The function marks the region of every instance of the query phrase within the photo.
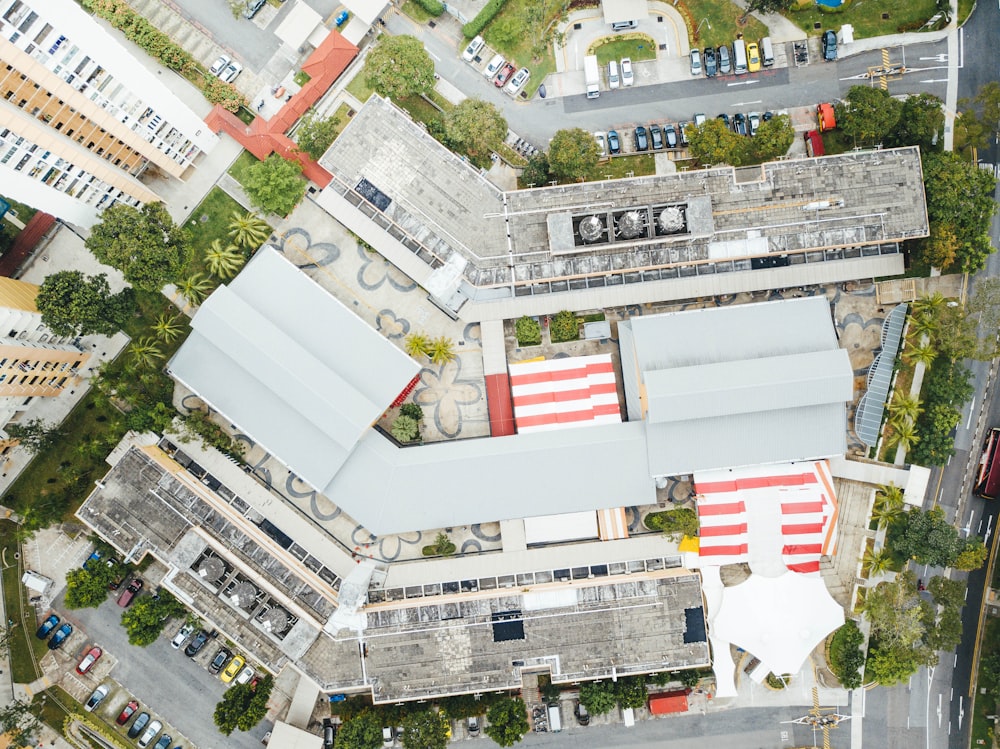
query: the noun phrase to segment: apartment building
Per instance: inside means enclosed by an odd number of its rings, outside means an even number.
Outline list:
[[[144,66],[109,32],[71,0],[0,0],[0,167],[6,194],[80,226],[92,226],[101,210],[119,202],[134,205],[160,200],[154,189],[139,178],[151,168],[166,178],[186,179],[198,155],[218,142],[196,113],[179,100],[154,72]]]

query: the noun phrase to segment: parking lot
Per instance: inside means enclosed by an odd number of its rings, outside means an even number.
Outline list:
[[[175,738],[171,746],[230,747],[241,749],[257,749],[270,724],[264,721],[249,733],[236,732],[226,739],[217,730],[213,721],[214,708],[228,686],[207,672],[205,667],[223,643],[221,639],[209,641],[194,660],[170,646],[169,641],[180,626],[180,622],[171,622],[157,641],[145,648],[130,645],[120,621],[122,610],[111,596],[99,609],[66,610],[61,596],[53,603],[57,614],[74,625],[75,632],[57,655],[60,673],[55,675],[74,697],[84,702],[95,687],[109,676],[124,686],[111,692],[96,712],[111,724],[125,703],[132,697],[140,702],[139,711],[146,711],[164,724],[164,730]],[[75,666],[90,644],[100,645],[106,652],[88,675],[81,676],[75,673]]]

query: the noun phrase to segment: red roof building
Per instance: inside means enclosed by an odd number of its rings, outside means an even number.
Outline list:
[[[660,694],[649,698],[649,709],[651,714],[656,715],[660,715],[676,713],[684,713],[688,711],[687,691]]]

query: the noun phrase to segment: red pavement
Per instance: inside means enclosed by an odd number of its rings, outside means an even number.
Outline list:
[[[0,257],[0,276],[11,277],[17,271],[57,220],[52,215],[38,211],[28,222],[15,239],[10,249]]]
[[[493,437],[512,435],[516,433],[511,396],[509,378],[506,373],[486,375],[485,380],[487,392],[487,402],[490,421],[491,433]]]
[[[358,53],[359,49],[336,31],[331,31],[322,44],[310,56],[302,68],[311,78],[270,121],[257,117],[248,127],[232,113],[217,105],[204,120],[214,132],[224,131],[260,160],[266,159],[271,153],[277,153],[286,159],[298,161],[302,165],[304,177],[323,188],[330,182],[332,176],[304,153],[298,151],[295,143],[286,134],[302,115],[319,100],[340,76]]]

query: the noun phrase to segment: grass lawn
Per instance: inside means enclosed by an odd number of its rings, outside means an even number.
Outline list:
[[[362,69],[350,82],[346,87],[346,91],[356,98],[359,102],[363,103],[367,101],[373,93],[373,89],[368,86]]]
[[[522,91],[528,99],[532,97],[547,75],[555,71],[555,62],[551,42],[545,42],[548,31],[553,30],[565,7],[563,0],[510,0],[485,29],[483,36],[492,47],[516,64],[518,68],[527,67],[532,75]],[[524,30],[512,43],[505,39],[498,39],[494,30],[511,21],[502,19],[513,19],[513,26]]]
[[[396,103],[402,108],[410,114],[415,121],[422,122],[430,127],[435,121],[439,122],[443,120],[443,113],[421,96],[410,96],[399,99]]]
[[[242,215],[247,212],[239,203],[218,187],[213,187],[201,204],[195,208],[185,225],[192,238],[191,244],[194,249],[193,259],[183,274],[186,277],[194,273],[207,273],[203,260],[204,253],[215,239],[221,240],[224,245],[229,243],[230,239],[228,235],[229,227],[235,213]]]
[[[242,183],[245,170],[252,165],[259,161],[255,156],[248,151],[244,150],[228,170],[229,174],[234,177],[237,181]]]
[[[692,46],[702,47],[711,46],[717,47],[723,44],[731,44],[736,38],[737,34],[742,33],[747,40],[757,40],[768,34],[767,27],[753,17],[748,17],[746,24],[742,26],[737,22],[744,11],[729,0],[680,0],[677,6],[684,17]]]
[[[853,25],[855,38],[868,38],[876,36],[899,33],[901,26],[928,20],[936,11],[936,0],[880,0],[876,2],[855,0],[845,12],[833,14],[821,13],[812,6],[806,10],[786,13],[786,17],[812,35],[819,35],[821,31],[830,28],[840,28],[845,22]],[[888,19],[883,20],[882,14],[888,14]],[[816,23],[820,23],[820,29],[814,28]],[[967,5],[971,11],[971,0]]]
[[[634,62],[656,59],[656,44],[652,38],[643,34],[630,35],[631,38],[609,37],[597,42],[588,49],[588,54],[596,54],[600,65],[605,65],[610,61],[628,57]]]
[[[21,549],[15,538],[16,525],[9,521],[0,521],[0,559],[3,563],[3,581],[4,603],[8,618],[14,620],[10,644],[10,661],[14,682],[29,683],[42,675],[36,663],[45,653],[46,643],[33,636],[37,626],[34,609],[26,600],[25,591],[20,579],[22,572],[21,560],[16,560],[13,555]]]
[[[402,4],[402,12],[418,23],[425,23],[433,18],[433,16],[412,0],[408,0]]]
[[[34,697],[32,703],[33,711],[43,723],[48,725],[62,735],[65,722],[68,717],[74,713],[83,714],[82,706],[59,686],[52,686]]]
[[[957,22],[959,25],[963,24],[971,12],[975,4],[975,0],[958,0],[958,13]]]
[[[647,176],[655,173],[655,163],[653,154],[641,154],[616,157],[598,164],[587,177],[586,181],[597,181],[607,179],[615,179],[627,177],[631,171],[633,176]]]
[[[342,133],[351,119],[352,109],[347,103],[341,103],[332,116],[337,120],[335,127],[334,141]]]

